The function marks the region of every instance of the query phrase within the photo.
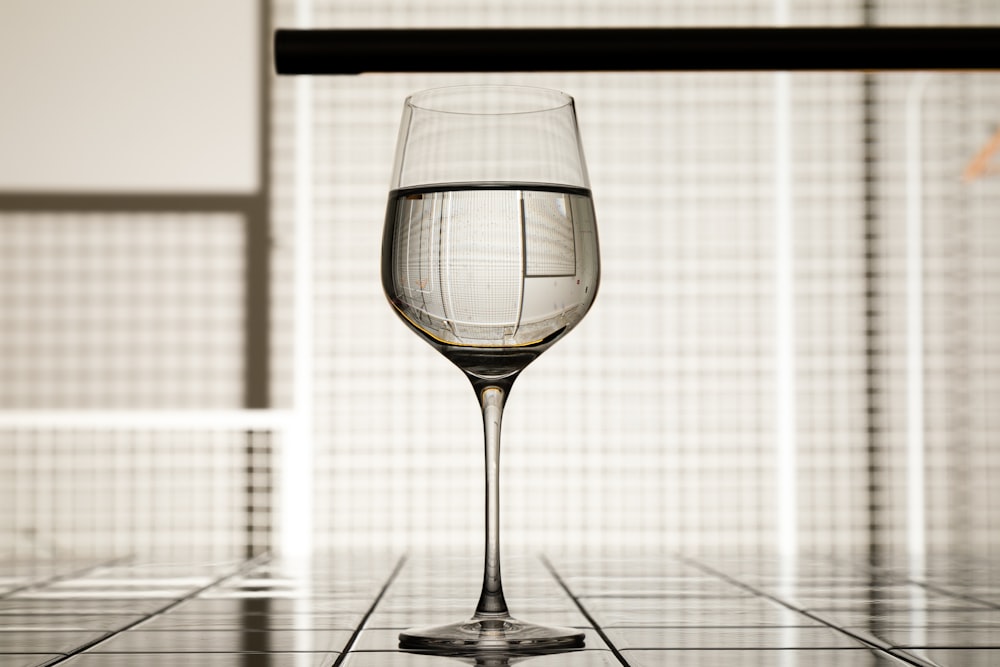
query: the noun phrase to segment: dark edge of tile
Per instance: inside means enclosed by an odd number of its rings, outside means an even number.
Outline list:
[[[919,667],[944,667],[938,663],[914,654],[905,649],[897,648],[892,648],[887,652],[892,656],[898,659],[906,661]]]
[[[543,565],[561,588],[570,598],[595,631],[602,639],[610,651],[621,664],[625,667],[631,667],[618,648],[610,639],[605,632],[603,628],[599,625],[574,592],[570,590],[568,586],[555,569],[551,562],[544,555],[540,555],[539,557]]]
[[[68,655],[61,653],[57,653],[55,654],[49,654],[53,656],[44,662],[38,664],[37,667],[49,667],[50,665],[54,665],[58,662],[66,659]]]
[[[384,596],[386,592],[401,571],[407,559],[405,555],[400,557],[381,589],[349,638],[331,667],[339,667],[349,655],[360,634],[365,627],[369,619]]]

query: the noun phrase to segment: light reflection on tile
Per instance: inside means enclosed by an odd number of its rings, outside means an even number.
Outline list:
[[[61,667],[177,667],[183,665],[183,667],[330,667],[336,660],[336,654],[314,653],[216,653],[188,653],[184,654],[154,653],[105,654],[91,653],[81,654],[58,664]]]
[[[688,627],[733,626],[747,627],[770,626],[784,627],[789,626],[818,625],[816,621],[807,616],[762,598],[755,597],[746,599],[682,600],[667,598],[581,598],[581,602],[599,625],[606,627],[654,627],[683,626]]]
[[[753,593],[716,578],[667,576],[599,576],[590,575],[569,577],[565,580],[568,587],[579,596],[608,596],[612,597],[638,595],[680,598],[715,598],[748,597]]]
[[[181,603],[170,612],[177,614],[194,614],[203,616],[215,614],[231,615],[236,614],[284,614],[309,613],[316,614],[352,612],[363,613],[370,609],[373,598],[342,599],[326,598],[285,599],[253,598],[249,600],[264,601],[256,608],[245,599],[232,599],[199,597]]]
[[[732,667],[736,665],[743,667],[755,666],[764,667],[889,667],[902,667],[909,664],[882,653],[862,648],[829,650],[817,649],[741,649],[705,650],[622,650],[622,654],[632,667]]]
[[[893,646],[902,648],[913,647],[927,648],[931,647],[948,648],[987,648],[1000,649],[1000,627],[956,628],[925,628],[888,631],[884,629],[878,634]]]
[[[93,648],[91,652],[108,653],[143,653],[256,652],[333,652],[342,650],[350,639],[353,631],[345,630],[311,631],[284,630],[280,631],[242,630],[171,630],[167,631],[145,630],[132,630],[112,637]]]
[[[98,640],[108,634],[101,631],[55,631],[43,630],[30,632],[12,631],[0,631],[0,653],[65,653],[73,650],[80,646]]]
[[[34,614],[110,614],[115,615],[130,614],[143,615],[151,613],[162,608],[171,602],[170,600],[110,600],[102,599],[68,600],[23,599],[15,596],[0,600],[0,623],[4,622],[3,617],[9,615]]]
[[[869,600],[839,601],[835,600],[816,601],[812,604],[802,606],[807,610],[819,613],[842,611],[867,611],[876,607],[884,613],[890,613],[910,610],[914,607],[907,600],[887,600],[873,599]],[[975,612],[990,608],[986,605],[973,603],[957,598],[950,599],[938,597],[923,604],[919,607],[921,611],[933,612],[964,611]]]
[[[115,631],[128,626],[146,617],[144,615],[134,614],[117,615],[113,614],[66,614],[16,614],[0,615],[0,631],[40,631],[45,630],[68,631]]]
[[[364,629],[359,635],[351,650],[378,651],[389,651],[398,650],[399,630],[391,629]],[[607,650],[608,646],[594,629],[581,628],[584,633],[584,648]]]
[[[822,588],[797,588],[792,592],[781,597],[801,608],[820,610],[866,610],[874,606],[889,611],[910,608],[913,598],[922,599],[926,609],[982,609],[987,605],[937,593],[929,592],[917,586],[901,586],[869,588],[852,586],[844,589]]]
[[[474,608],[465,607],[460,610],[441,610],[437,609],[402,611],[381,611],[377,609],[370,617],[366,627],[403,629],[417,625],[428,625],[449,623],[469,619],[473,614]],[[571,609],[538,613],[520,613],[519,609],[513,608],[512,615],[522,620],[546,624],[551,624],[574,627],[588,625],[586,618],[579,611]]]
[[[620,649],[630,648],[635,649],[713,649],[721,647],[730,648],[775,649],[865,648],[863,644],[845,634],[823,626],[809,627],[708,628],[607,628],[606,633],[611,643]]]
[[[250,628],[261,630],[352,630],[359,625],[364,615],[360,612],[349,612],[337,614],[279,614],[257,615],[235,614],[191,614],[169,613],[153,617],[136,628],[143,630],[236,630]]]
[[[482,657],[478,659],[466,657],[446,657],[406,652],[366,651],[351,652],[342,663],[343,667],[442,667],[468,665],[476,665],[480,667],[506,667],[511,664],[520,667],[621,667],[621,664],[610,651],[584,649],[557,654],[509,658],[511,659]]]
[[[439,596],[431,598],[426,597],[406,596],[389,593],[380,602],[378,609],[383,611],[398,612],[423,612],[434,609],[435,610],[448,611],[459,614],[473,611],[477,600],[470,596],[464,596],[460,598]]]
[[[428,625],[448,623],[466,619],[472,616],[474,609],[464,608],[460,610],[436,609],[401,611],[382,611],[377,608],[368,619],[366,627],[394,629],[403,629],[417,625]]]
[[[919,613],[909,610],[900,610],[874,614],[870,611],[858,610],[845,611],[841,610],[814,613],[840,626],[850,628],[870,628],[874,630],[883,627],[905,627],[916,626],[925,627],[944,626],[948,627],[985,626],[1000,626],[1000,610],[986,609],[974,610],[945,610],[937,609]]]
[[[60,657],[62,654],[0,654],[0,667],[35,667],[46,664]]]
[[[1000,648],[936,648],[922,649],[912,648],[910,649],[893,649],[892,653],[902,655],[911,655],[927,659],[938,665],[965,667],[995,667],[1000,664]]]

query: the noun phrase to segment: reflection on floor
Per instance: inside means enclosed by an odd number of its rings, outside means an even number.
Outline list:
[[[512,558],[504,563],[505,591],[515,617],[584,629],[585,648],[540,656],[437,656],[399,650],[398,632],[411,626],[458,621],[470,616],[478,595],[477,560],[367,553],[318,555],[307,562],[283,563],[263,557],[244,562],[198,564],[139,563],[126,559],[108,562],[10,563],[0,566],[0,667],[55,665],[82,667],[140,665],[346,667],[467,664],[489,666],[530,663],[530,667],[610,665],[671,666],[774,665],[792,667],[907,665],[981,667],[1000,665],[1000,566],[970,562],[929,563],[919,580],[910,578],[905,569],[819,560],[732,559],[673,556],[630,558]]]

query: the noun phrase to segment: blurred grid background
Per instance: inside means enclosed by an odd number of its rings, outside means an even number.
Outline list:
[[[28,207],[8,183],[0,200],[0,458],[0,557],[28,558],[123,555],[216,558],[263,550],[441,546],[481,549],[483,455],[480,415],[463,375],[396,320],[381,292],[378,262],[387,185],[403,98],[411,91],[460,82],[504,81],[559,88],[575,96],[597,209],[603,264],[600,296],[581,325],[522,373],[506,408],[503,439],[503,541],[510,549],[807,552],[900,556],[922,544],[934,552],[996,559],[1000,538],[998,423],[1000,321],[1000,179],[988,171],[963,179],[968,164],[1000,127],[1000,76],[964,73],[392,75],[280,79],[267,70],[262,82],[264,127],[257,138],[269,228],[265,256],[247,250],[253,229],[245,204],[218,213],[229,192],[203,210],[166,212],[155,194],[110,211],[46,209],[44,186]],[[274,0],[262,6],[258,48],[266,66],[269,27],[395,27],[998,24],[1000,8],[993,2],[729,2],[513,3]],[[249,312],[266,296],[267,331],[262,336]],[[919,289],[920,328],[912,327],[914,285]],[[915,222],[921,230],[919,255],[907,243]],[[268,410],[265,429],[245,409]],[[247,292],[260,274],[268,278],[263,291]]]

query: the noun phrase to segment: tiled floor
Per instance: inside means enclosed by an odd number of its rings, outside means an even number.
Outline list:
[[[399,650],[398,632],[411,626],[458,621],[470,616],[478,594],[478,560],[390,554],[332,554],[293,566],[267,560],[191,565],[117,561],[101,563],[10,563],[0,566],[0,667],[55,665],[83,667],[138,665],[346,667],[473,664],[495,666],[530,662],[531,667],[622,665],[649,667],[764,665],[816,667],[898,665],[983,667],[1000,665],[1000,571],[983,563],[949,563],[929,566],[919,584],[909,580],[904,570],[811,560],[788,563],[767,559],[643,558],[521,558],[504,562],[505,587],[512,614],[521,618],[580,628],[585,632],[585,648],[562,653],[524,657],[469,656],[443,657]]]

